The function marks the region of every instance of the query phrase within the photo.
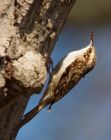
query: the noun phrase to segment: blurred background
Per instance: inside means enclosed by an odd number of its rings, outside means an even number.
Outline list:
[[[43,109],[33,120],[22,128],[19,132],[16,140],[76,140],[111,140],[111,73],[111,14],[111,0],[104,0],[106,1],[98,0],[78,0],[70,13],[70,14],[63,30],[62,31],[54,50],[52,54],[52,58],[55,66],[61,58],[65,55],[71,51],[77,50],[89,44],[90,35],[90,31],[94,31],[94,42],[96,47],[97,53],[97,64],[93,71],[92,71],[83,79],[79,83],[71,92],[60,101],[58,102],[52,107],[52,112],[48,113],[47,109]],[[41,95],[33,95],[28,105],[26,112],[28,111],[36,105],[39,99],[40,98],[37,97]]]

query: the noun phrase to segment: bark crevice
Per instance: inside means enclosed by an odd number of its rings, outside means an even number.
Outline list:
[[[1,26],[0,35],[0,93],[0,140],[14,140],[16,135],[16,127],[21,120],[25,109],[30,97],[34,92],[39,93],[42,89],[45,83],[47,74],[46,66],[51,53],[53,51],[54,45],[57,39],[64,24],[68,14],[74,4],[76,0],[6,0],[0,2],[0,28]]]

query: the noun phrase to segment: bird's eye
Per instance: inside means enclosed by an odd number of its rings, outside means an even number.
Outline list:
[[[92,49],[89,49],[89,53],[92,53]]]

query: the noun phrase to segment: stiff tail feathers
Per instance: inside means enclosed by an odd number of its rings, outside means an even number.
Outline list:
[[[44,107],[44,105],[39,105],[37,106],[33,109],[24,115],[23,118],[20,123],[17,127],[17,131],[19,131],[19,130],[22,126],[26,124],[36,116]]]

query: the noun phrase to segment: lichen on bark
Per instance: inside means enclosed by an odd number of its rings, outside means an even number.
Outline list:
[[[38,93],[42,90],[43,84],[44,86],[46,80],[47,74],[46,66],[51,53],[53,51],[54,45],[63,26],[70,10],[75,2],[75,0],[5,0],[0,2],[0,140],[14,140],[17,133],[16,131],[16,127],[19,123],[22,118],[25,109],[30,97],[34,92]]]

